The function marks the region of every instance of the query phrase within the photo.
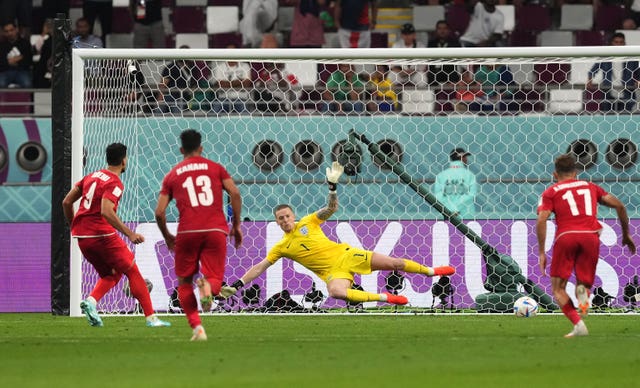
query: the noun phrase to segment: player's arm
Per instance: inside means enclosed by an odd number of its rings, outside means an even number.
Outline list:
[[[268,269],[272,264],[269,260],[265,258],[260,262],[252,267],[239,279],[234,282],[229,286],[223,286],[220,291],[219,296],[227,298],[233,295],[241,288],[246,284],[252,281],[258,277]]]
[[[230,199],[230,202],[233,214],[231,234],[234,238],[234,244],[235,248],[240,247],[243,239],[243,235],[240,227],[242,202],[240,192],[237,186],[234,182],[232,178],[222,180],[223,186],[225,190],[229,195]]]
[[[623,203],[612,194],[608,194],[600,198],[600,203],[608,207],[615,209],[617,214],[618,219],[621,225],[622,233],[622,245],[628,247],[631,253],[635,254],[636,250],[635,244],[630,234],[629,229],[629,219],[626,208]]]
[[[167,245],[170,250],[173,250],[175,245],[175,236],[169,232],[167,225],[166,216],[166,210],[171,199],[168,195],[164,194],[160,194],[158,198],[157,205],[155,211],[155,217],[156,223],[163,236]]]
[[[74,203],[82,197],[82,192],[78,186],[74,186],[67,194],[63,200],[62,204],[65,217],[70,225],[73,221],[74,215],[74,209],[73,207]]]
[[[318,218],[322,220],[326,220],[333,214],[337,211],[338,207],[337,190],[337,186],[339,179],[343,172],[345,168],[338,162],[336,161],[332,163],[332,166],[326,169],[326,174],[329,187],[329,191],[328,200],[327,206],[317,211]]]
[[[547,221],[551,215],[551,211],[547,210],[539,210],[536,225],[536,232],[538,244],[539,264],[542,273],[546,276],[546,270],[547,258],[545,249],[545,245],[547,233]]]
[[[117,215],[115,211],[115,203],[109,199],[103,197],[101,201],[101,214],[104,219],[117,230],[127,236],[132,243],[137,244],[144,242],[144,237],[140,234],[136,233],[126,226],[120,219]]]

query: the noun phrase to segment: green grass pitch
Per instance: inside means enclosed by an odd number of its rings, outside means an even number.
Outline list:
[[[591,334],[587,337],[566,339],[562,336],[570,330],[570,323],[559,313],[521,320],[510,315],[361,315],[329,316],[320,314],[312,316],[221,316],[207,315],[203,319],[209,338],[208,342],[193,343],[189,341],[191,332],[183,315],[168,316],[173,325],[169,328],[146,328],[142,317],[106,317],[102,328],[89,327],[84,318],[57,317],[46,314],[0,314],[0,387],[442,387],[639,387],[640,383],[637,373],[640,362],[640,321],[637,315],[591,315],[586,320]]]

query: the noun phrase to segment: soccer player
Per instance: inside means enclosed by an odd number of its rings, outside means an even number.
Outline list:
[[[553,176],[557,182],[543,192],[539,203],[536,229],[537,233],[540,270],[546,275],[547,257],[545,251],[545,242],[547,234],[547,221],[552,213],[555,213],[556,230],[550,270],[553,295],[565,315],[574,325],[573,330],[564,336],[568,338],[588,335],[587,327],[581,317],[588,314],[590,290],[593,284],[599,255],[599,237],[602,227],[597,219],[597,207],[599,203],[616,210],[622,231],[622,245],[627,246],[631,253],[636,253],[636,247],[629,232],[629,220],[625,206],[614,196],[593,183],[577,179],[576,161],[572,155],[564,154],[556,158]],[[566,291],[567,281],[574,270],[577,285],[575,290],[579,312],[575,308]]]
[[[391,257],[383,254],[354,247],[344,243],[337,243],[328,239],[319,226],[338,210],[337,183],[343,171],[343,166],[337,162],[333,162],[332,166],[325,171],[329,186],[328,206],[306,216],[297,221],[290,205],[282,204],[275,207],[274,214],[276,222],[285,233],[283,238],[271,248],[266,258],[249,269],[244,275],[229,286],[222,287],[221,296],[228,297],[236,293],[241,287],[258,277],[283,256],[293,260],[310,270],[327,283],[328,291],[331,297],[353,302],[380,301],[404,306],[408,301],[406,297],[385,292],[381,294],[352,289],[354,274],[367,274],[377,270],[401,271],[432,276],[452,275],[455,271],[454,267],[446,266],[431,268],[411,260]]]
[[[85,258],[93,266],[100,277],[90,294],[80,305],[82,311],[86,316],[90,325],[98,328],[104,325],[96,309],[97,302],[118,283],[123,274],[128,278],[131,294],[138,300],[146,318],[146,325],[152,327],[170,326],[169,322],[162,321],[155,315],[147,285],[134,260],[134,256],[116,230],[122,233],[134,244],[144,243],[144,237],[128,228],[116,214],[118,203],[123,193],[124,186],[119,177],[127,168],[127,147],[120,143],[112,143],[106,149],[107,168],[89,174],[76,183],[63,200],[63,208],[66,219],[70,223],[72,236],[77,239],[81,251]],[[74,213],[74,204],[82,198],[78,211]]]
[[[207,339],[197,308],[197,301],[193,291],[193,277],[197,274],[200,266],[203,277],[197,280],[203,312],[210,310],[214,295],[219,293],[224,275],[227,247],[227,234],[233,236],[236,249],[241,245],[243,236],[240,228],[241,212],[241,195],[232,178],[223,166],[202,156],[201,134],[192,128],[181,132],[181,152],[185,158],[164,177],[155,213],[156,221],[169,249],[175,251],[175,271],[178,278],[178,297],[182,308],[193,331],[192,341],[203,341]],[[171,199],[175,199],[179,215],[179,221],[176,235],[171,234],[167,229],[166,210]],[[229,194],[233,217],[230,231],[224,212],[223,189]]]

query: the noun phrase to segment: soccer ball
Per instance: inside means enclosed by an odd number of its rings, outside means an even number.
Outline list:
[[[513,308],[514,313],[517,317],[521,317],[526,318],[533,317],[537,315],[539,306],[535,300],[528,296],[523,296],[515,301]]]

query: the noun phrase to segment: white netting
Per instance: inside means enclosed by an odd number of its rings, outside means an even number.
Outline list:
[[[458,272],[449,279],[381,272],[355,279],[367,292],[397,291],[409,298],[411,311],[506,311],[519,294],[531,292],[531,284],[550,296],[550,282],[538,272],[535,233],[535,211],[539,194],[551,183],[553,157],[565,152],[574,152],[585,171],[581,176],[599,183],[628,205],[634,232],[640,208],[636,164],[638,143],[636,90],[639,77],[634,47],[607,47],[592,51],[588,48],[507,50],[462,49],[368,50],[76,50],[74,77],[74,177],[103,167],[105,145],[119,140],[129,147],[129,168],[123,176],[125,193],[118,210],[120,216],[148,239],[134,250],[143,275],[153,283],[152,298],[158,311],[176,310],[169,302],[176,285],[172,259],[155,225],[153,213],[162,176],[180,160],[178,135],[188,127],[202,132],[206,156],[225,165],[242,191],[245,241],[241,250],[229,249],[226,281],[233,281],[264,256],[282,233],[272,221],[272,208],[279,203],[290,203],[299,218],[326,205],[325,167],[342,155],[342,161],[350,161],[350,173],[339,187],[340,209],[323,229],[330,238],[395,256],[409,258],[430,266],[452,264]],[[425,190],[433,192],[436,175],[450,165],[450,151],[459,146],[470,152],[469,166],[478,184],[471,211],[463,214],[464,224],[500,253],[504,261],[517,263],[530,283],[526,286],[510,272],[485,264],[480,249],[391,171],[390,164],[371,154],[364,143],[350,144],[347,132],[352,129],[365,135]],[[234,311],[305,309],[346,312],[346,304],[328,298],[325,284],[299,265],[283,258],[235,300],[219,304],[217,310]],[[605,229],[596,286],[613,298],[600,305],[609,309],[630,307],[625,291],[631,292],[637,272],[619,246],[619,229],[613,212],[600,209]],[[135,304],[118,285],[98,306],[105,312],[134,311]],[[608,87],[606,68],[590,73],[595,62],[608,62],[616,77],[630,77],[635,81]],[[96,281],[91,269],[83,263],[80,295],[85,296]],[[171,205],[168,220],[175,223],[178,214]],[[384,305],[365,303],[363,308],[376,310]],[[341,86],[340,68],[349,80]],[[80,168],[83,149],[86,163]]]

